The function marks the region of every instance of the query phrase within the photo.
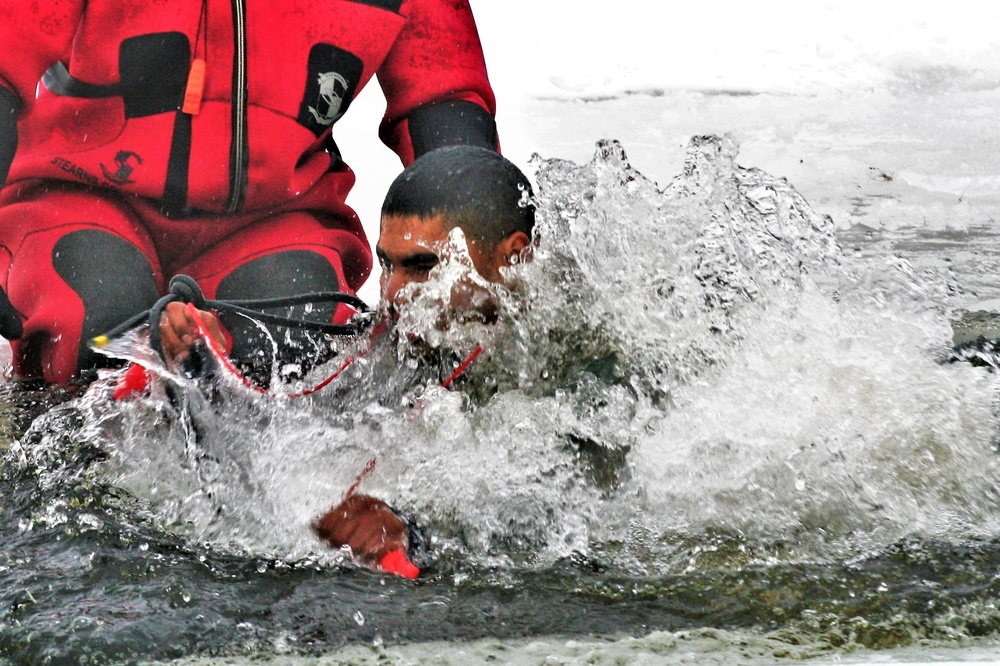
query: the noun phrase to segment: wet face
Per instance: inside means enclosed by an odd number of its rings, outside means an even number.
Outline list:
[[[380,228],[380,237],[375,251],[382,269],[381,284],[381,296],[391,304],[395,302],[398,294],[407,284],[427,281],[430,272],[440,261],[439,254],[453,226],[442,216],[427,218],[412,215],[408,216],[383,216]],[[477,271],[486,278],[493,281],[501,281],[497,263],[491,252],[484,252],[475,242],[469,240],[469,252]]]

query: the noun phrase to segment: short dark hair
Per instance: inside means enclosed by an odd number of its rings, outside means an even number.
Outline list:
[[[521,230],[530,237],[533,229],[535,209],[531,199],[532,191],[527,177],[511,162],[493,150],[470,146],[449,146],[428,152],[409,165],[392,183],[384,200],[381,212],[383,216],[401,216],[414,215],[425,218],[445,215],[448,221],[462,228],[466,235],[492,248],[511,234]]]

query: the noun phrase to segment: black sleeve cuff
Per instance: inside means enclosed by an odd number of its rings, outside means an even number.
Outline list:
[[[419,108],[410,113],[408,126],[415,159],[437,148],[455,145],[467,145],[486,148],[496,151],[498,146],[495,120],[487,111],[475,103],[463,101],[448,101]]]
[[[431,553],[430,541],[425,532],[416,522],[416,517],[410,512],[402,511],[388,504],[389,509],[397,516],[406,527],[408,535],[408,549],[407,556],[409,560],[421,569],[432,564],[434,559]]]

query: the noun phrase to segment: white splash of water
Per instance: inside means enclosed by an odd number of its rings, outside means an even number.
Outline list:
[[[496,290],[499,323],[451,326],[444,335],[437,324],[456,283],[469,278],[460,240],[412,304],[424,311],[402,317],[409,334],[383,344],[349,370],[330,391],[302,401],[235,397],[220,408],[208,440],[194,441],[160,400],[117,405],[109,419],[107,399],[91,399],[88,434],[111,452],[101,477],[149,501],[164,523],[194,540],[285,557],[335,557],[309,531],[309,522],[339,499],[371,456],[379,463],[360,489],[414,512],[435,538],[440,556],[511,565],[545,564],[577,552],[604,557],[643,571],[698,567],[704,553],[730,549],[729,561],[838,557],[866,552],[911,533],[960,538],[996,533],[998,467],[993,443],[996,381],[984,370],[936,362],[948,344],[950,303],[946,276],[919,275],[905,261],[866,263],[840,253],[830,220],[814,213],[788,183],[737,164],[733,139],[694,138],[682,173],[662,190],[632,169],[617,142],[602,142],[589,165],[536,158],[539,222],[534,260],[512,268],[517,290]],[[481,336],[491,336],[487,349],[454,391],[437,386]],[[409,337],[422,338],[423,349],[407,347]]]

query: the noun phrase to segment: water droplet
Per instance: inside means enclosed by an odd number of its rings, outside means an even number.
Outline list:
[[[365,622],[365,618],[360,610],[355,612],[354,617],[355,622],[360,626],[364,626]]]

